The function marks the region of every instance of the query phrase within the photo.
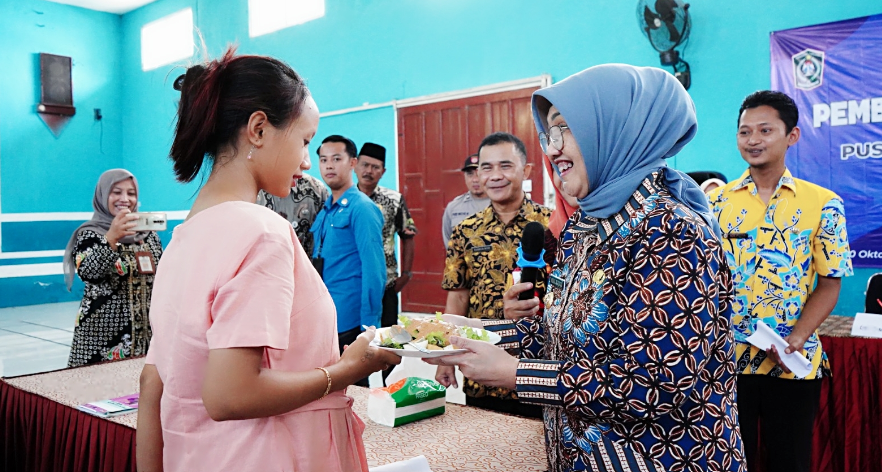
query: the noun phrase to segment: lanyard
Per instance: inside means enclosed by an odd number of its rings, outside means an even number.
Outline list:
[[[317,258],[321,257],[322,250],[325,238],[327,235],[329,225],[333,223],[333,216],[341,211],[341,208],[337,208],[338,205],[335,202],[330,209],[331,210],[326,209],[326,213],[328,214],[323,222],[321,235],[320,236],[320,242],[316,256]]]

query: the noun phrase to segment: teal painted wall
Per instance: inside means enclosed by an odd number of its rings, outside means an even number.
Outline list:
[[[121,166],[123,104],[121,100],[121,16],[37,0],[0,1],[0,132],[0,207],[3,213],[91,211],[91,196],[99,175],[106,169]],[[72,57],[73,103],[77,111],[57,138],[36,113],[40,86],[37,54],[43,52]],[[104,117],[100,122],[94,120],[93,108],[100,108]]]
[[[327,117],[320,120],[316,138],[311,145],[312,168],[306,172],[320,179],[316,150],[324,137],[334,134],[346,136],[353,140],[359,148],[365,142],[371,142],[382,145],[387,148],[386,165],[386,172],[380,180],[379,185],[390,188],[398,188],[398,184],[396,144],[397,138],[394,132],[394,111],[391,106],[375,109]]]
[[[0,1],[0,209],[4,213],[79,212],[90,211],[93,191],[99,175],[106,169],[121,166],[123,103],[121,93],[121,16],[37,0]],[[72,57],[72,88],[76,114],[56,137],[36,112],[40,88],[38,55],[42,52]],[[61,275],[0,278],[0,307],[77,300],[82,297],[83,284],[77,279],[71,293],[65,289]],[[6,222],[0,224],[3,252],[56,250],[63,249],[78,221]],[[0,259],[0,266],[60,262],[59,256],[31,259]],[[94,120],[93,108],[100,108],[103,116],[100,122]]]
[[[125,15],[119,21],[119,36],[106,43],[119,45],[114,72],[122,85],[118,95],[125,98],[117,147],[118,162],[139,177],[143,210],[186,210],[199,186],[175,183],[167,155],[171,141],[178,95],[170,84],[184,69],[170,66],[146,72],[140,69],[140,28],[146,23],[188,7],[193,10],[195,24],[205,44],[193,59],[220,55],[228,44],[238,44],[239,52],[272,55],[287,61],[305,77],[322,112],[491,84],[549,73],[556,81],[589,66],[609,62],[659,66],[658,57],[637,27],[635,1],[605,0],[561,0],[550,3],[524,0],[444,1],[391,0],[327,0],[324,18],[256,38],[248,37],[247,0],[160,0]],[[696,104],[700,123],[697,137],[670,163],[682,170],[717,169],[734,179],[745,167],[735,147],[735,118],[742,98],[753,91],[770,87],[769,35],[772,31],[881,13],[879,0],[832,2],[821,0],[745,1],[730,3],[703,0],[690,2],[694,31],[683,56],[692,65],[693,83],[690,92]],[[394,117],[391,107],[322,119],[315,144],[331,133],[347,134],[359,144],[367,139],[387,146],[390,152],[383,184],[397,189]],[[0,157],[4,212],[11,197],[19,211],[44,211],[38,197],[20,196],[24,184],[10,189],[4,143],[8,136],[5,99],[0,94]],[[65,190],[64,200],[44,204],[56,211],[87,210],[97,172],[83,182],[69,174],[58,180]],[[855,278],[846,279],[836,313],[850,315],[862,307],[866,277],[874,271],[861,269]],[[0,27],[10,11],[17,29],[28,28],[30,5],[53,11],[67,7],[31,0],[15,7],[0,6]],[[58,41],[57,32],[38,31],[39,41]],[[4,45],[14,37],[1,28],[0,37]],[[88,122],[79,140],[93,130]],[[105,153],[110,134],[105,121]],[[21,80],[1,74],[0,81]],[[16,168],[10,168],[14,175],[25,175]],[[83,169],[91,168],[87,156]]]
[[[306,78],[320,108],[325,111],[461,89],[550,73],[556,81],[591,65],[608,62],[658,66],[658,57],[636,26],[635,2],[562,0],[549,4],[526,0],[499,0],[475,1],[326,0],[326,17],[260,37],[248,38],[247,0],[215,0],[211,2],[188,0],[162,0],[124,16],[123,24],[126,83],[126,95],[144,103],[165,104],[172,95],[170,85],[163,80],[170,67],[142,74],[138,57],[140,27],[146,22],[189,6],[194,9],[194,18],[211,56],[218,56],[227,44],[238,44],[240,52],[272,55],[287,61]],[[876,0],[830,2],[822,0],[773,2],[750,0],[734,3],[692,1],[693,33],[684,56],[692,64],[693,84],[690,92],[697,105],[700,125],[697,137],[673,162],[683,170],[695,170],[713,166],[734,178],[744,167],[734,145],[735,117],[742,98],[754,90],[770,87],[769,34],[777,30],[880,13],[882,8]],[[175,110],[167,105],[161,115],[148,116],[156,107],[140,106],[128,109],[124,127],[142,130],[167,131]],[[141,140],[126,131],[125,159],[162,155],[168,147],[148,146],[145,141],[162,142],[154,133],[141,133]]]
[[[39,304],[82,300],[85,286],[79,278],[75,276],[72,288],[69,292],[64,284],[63,274],[0,278],[0,308]],[[4,252],[53,250],[63,250],[74,229],[80,225],[82,221],[45,221],[43,222],[7,222],[0,224],[0,231],[2,231]],[[12,259],[0,259],[0,267],[33,264],[58,263],[62,261],[61,256],[49,256]],[[172,233],[181,220],[169,220],[168,229],[157,234],[165,247],[170,242]]]
[[[176,77],[185,72],[185,68],[162,67],[145,72],[141,69],[141,28],[144,24],[185,8],[192,8],[195,26],[202,29],[201,11],[193,1],[166,1],[154,3],[122,16],[120,41],[122,51],[121,62],[121,72],[126,78],[123,85],[123,94],[126,98],[126,109],[122,131],[124,137],[122,151],[123,165],[137,176],[141,190],[139,195],[140,207],[143,211],[188,210],[198,190],[199,180],[188,185],[180,185],[175,180],[168,154],[171,145],[175,122],[176,107],[180,94],[171,87]],[[240,16],[234,11],[228,11],[229,16]]]
[[[194,20],[205,41],[209,56],[218,56],[228,44],[237,44],[240,52],[272,55],[287,61],[305,77],[321,110],[328,111],[473,87],[550,73],[556,81],[589,66],[609,62],[659,66],[658,57],[636,26],[636,2],[563,0],[550,3],[522,0],[465,1],[327,0],[325,17],[261,37],[248,37],[247,0],[218,0],[211,2],[187,0],[162,0],[123,17],[124,94],[134,100],[124,119],[124,162],[140,176],[151,174],[148,192],[158,194],[158,206],[184,210],[196,187],[171,184],[167,153],[174,114],[174,94],[166,75],[172,79],[181,73],[164,68],[146,73],[140,72],[139,51],[140,27],[147,22],[189,6],[194,10]],[[684,56],[692,65],[693,83],[690,92],[698,108],[699,134],[671,164],[683,170],[717,169],[734,179],[745,167],[735,147],[735,118],[742,98],[753,91],[770,87],[769,35],[772,31],[880,13],[882,8],[876,0],[841,2],[748,0],[735,3],[692,1],[693,32]],[[391,114],[372,111],[321,120],[318,138],[334,133],[348,134],[358,142],[382,139],[395,133]],[[862,309],[865,280],[874,271],[864,269],[845,281],[836,314],[850,315]],[[381,184],[398,187],[390,171]],[[386,167],[394,168],[395,160],[389,159]]]
[[[63,275],[51,275],[49,276],[37,276],[8,278],[0,279],[0,291],[3,295],[0,299],[0,308],[75,301],[82,300],[84,291],[84,284],[79,278],[75,278],[70,293],[64,286]],[[70,319],[74,320],[76,315],[75,310],[70,313]]]

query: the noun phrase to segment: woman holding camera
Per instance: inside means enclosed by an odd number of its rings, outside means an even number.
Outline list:
[[[71,289],[75,272],[85,283],[84,296],[77,314],[75,329],[68,365],[73,367],[146,354],[151,336],[149,318],[150,302],[155,271],[162,252],[161,242],[155,232],[135,232],[137,218],[138,186],[135,178],[128,170],[112,169],[103,173],[99,179],[93,198],[94,215],[73,233],[65,251],[63,266],[67,288]]]

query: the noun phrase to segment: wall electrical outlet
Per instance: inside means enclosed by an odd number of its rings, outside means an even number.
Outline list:
[[[94,111],[94,119],[95,121],[99,121],[102,120],[103,116],[100,108],[95,108]]]

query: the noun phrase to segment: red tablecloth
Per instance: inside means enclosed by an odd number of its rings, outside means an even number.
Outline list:
[[[813,472],[882,472],[882,340],[844,337],[821,336],[822,344],[829,357],[833,377],[823,382],[819,409],[814,429]]]
[[[70,382],[57,390],[66,390],[63,395],[48,390],[37,395],[35,385],[57,373],[41,374],[0,382],[0,470],[12,472],[35,471],[134,471],[134,414],[106,420],[91,416],[66,406],[131,393],[137,389],[136,368],[132,374],[114,376],[121,385],[110,385],[105,381],[94,381],[97,376],[84,374],[103,370],[113,371],[115,366],[104,364],[65,372],[65,377],[93,379],[78,385],[79,390],[70,393]],[[822,328],[822,342],[831,362],[833,377],[824,381],[819,410],[815,425],[813,470],[817,472],[882,472],[882,340],[846,337],[850,329],[851,319],[831,316]],[[530,424],[537,428],[530,441],[512,438],[520,447],[508,446],[523,464],[544,457],[541,442],[541,426]],[[367,436],[378,450],[387,442],[381,436],[392,430],[377,427]],[[394,457],[375,449],[375,464],[388,462]],[[455,432],[461,442],[476,432],[466,430]],[[439,451],[443,452],[444,444],[435,444]],[[498,456],[504,451],[487,451]],[[521,431],[526,425],[512,425]],[[452,407],[466,412],[469,408]],[[436,461],[448,459],[439,455]],[[393,434],[406,433],[396,429]],[[530,466],[526,470],[541,470]]]
[[[135,471],[135,429],[92,416],[38,395],[15,388],[0,380],[0,470],[11,472],[40,471],[80,471],[113,472]]]
[[[91,401],[122,396],[136,392],[143,358],[122,361],[15,378],[0,381],[0,472],[49,471],[127,472],[135,470],[134,460],[136,415],[132,414],[103,419],[74,410],[75,406]],[[543,429],[541,421],[448,404],[446,414],[394,428],[381,426],[369,420],[367,414],[368,389],[351,386],[346,392],[354,399],[353,409],[365,422],[364,440],[369,466],[376,466],[424,455],[435,472],[475,471],[490,472],[499,471],[540,472],[546,470]]]

